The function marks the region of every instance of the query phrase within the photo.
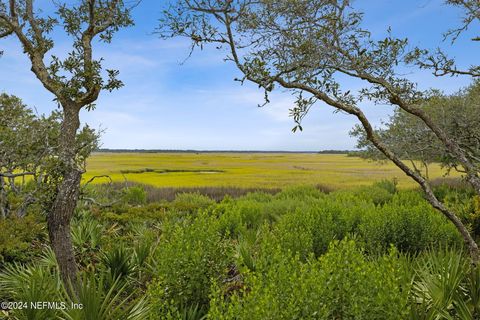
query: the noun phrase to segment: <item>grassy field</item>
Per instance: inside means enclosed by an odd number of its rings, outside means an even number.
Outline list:
[[[83,176],[85,181],[96,175],[108,175],[115,181],[124,181],[125,177],[128,181],[142,183],[160,187],[196,187],[211,186],[279,188],[289,185],[312,185],[321,184],[336,188],[343,188],[361,185],[367,185],[379,180],[397,178],[399,182],[399,186],[403,188],[416,186],[413,182],[391,163],[382,164],[344,155],[329,154],[255,153],[96,153],[88,160],[87,173]],[[429,169],[431,178],[441,177],[443,173],[439,165],[432,165]],[[102,179],[96,179],[96,183],[107,182]]]

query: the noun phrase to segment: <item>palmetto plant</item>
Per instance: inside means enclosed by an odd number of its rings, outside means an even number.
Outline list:
[[[133,263],[136,268],[141,268],[145,267],[151,254],[154,249],[153,245],[153,241],[152,241],[148,239],[143,239],[143,241],[140,241],[136,242],[133,248]]]
[[[194,305],[182,306],[180,308],[179,314],[180,320],[202,320],[207,319],[206,310],[201,307],[197,304]]]
[[[469,263],[468,259],[462,252],[452,249],[433,252],[428,252],[420,263],[412,289],[412,295],[413,301],[411,319],[418,319],[431,320],[444,319],[477,319],[480,315],[480,271],[478,267],[472,267]]]
[[[69,303],[73,303],[82,306],[82,308],[72,308],[63,310],[63,315],[64,319],[73,320],[88,320],[92,319],[101,320],[116,320],[120,319],[131,320],[142,320],[146,318],[149,311],[144,298],[132,303],[132,299],[133,293],[126,295],[126,284],[121,284],[118,278],[108,287],[105,286],[105,279],[102,275],[98,280],[93,273],[83,273],[77,295],[72,299],[65,293]]]
[[[62,285],[58,273],[45,265],[32,266],[34,265],[25,266],[18,264],[7,265],[0,275],[0,296],[4,299],[12,301],[20,301],[28,305],[13,311],[15,318],[21,319],[36,320],[51,319],[56,318],[56,310],[47,308],[43,309],[35,309],[30,307],[30,303],[34,303],[40,301],[62,301],[61,289]]]
[[[111,281],[115,281],[116,278],[122,281],[126,279],[133,273],[134,269],[134,265],[132,262],[132,256],[131,251],[126,249],[123,245],[118,245],[113,248],[105,252],[102,259],[104,265],[108,269]]]
[[[21,301],[28,304],[28,308],[7,311],[7,316],[13,319],[41,320],[48,319],[89,320],[116,320],[120,319],[139,320],[145,319],[149,310],[144,299],[137,300],[133,297],[135,291],[127,291],[127,283],[122,281],[118,278],[107,285],[106,280],[110,276],[103,274],[97,279],[93,273],[84,273],[78,283],[76,296],[70,297],[59,276],[55,261],[51,259],[52,254],[51,249],[46,251],[38,264],[25,266],[18,264],[7,265],[0,275],[0,297],[5,301]],[[56,302],[61,307],[63,303],[67,308],[63,310],[59,308],[31,308],[29,304],[43,301]],[[83,306],[78,309],[69,308],[73,303]]]
[[[255,248],[258,244],[256,240],[260,238],[261,229],[257,230],[248,230],[246,229],[241,232],[239,236],[237,247],[236,246],[237,252],[237,256],[244,265],[250,270],[255,271],[256,267]]]
[[[74,245],[78,250],[83,251],[91,249],[95,249],[100,243],[102,235],[104,229],[102,225],[96,220],[89,216],[79,219],[73,224],[72,229],[72,240]]]
[[[55,254],[50,246],[47,246],[44,250],[41,256],[40,255],[39,265],[54,269],[55,268],[57,268],[57,261],[55,255]]]

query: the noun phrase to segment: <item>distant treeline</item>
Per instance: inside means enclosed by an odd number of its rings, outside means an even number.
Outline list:
[[[323,151],[319,151],[316,153],[323,154],[344,154],[351,155],[355,156],[359,151],[351,150],[321,150]]]
[[[243,150],[245,151],[239,150],[186,150],[164,149],[99,149],[95,152],[110,153],[302,153],[335,154],[346,154],[355,156],[358,151],[346,150],[333,150],[311,151],[280,151],[282,150],[275,151]]]

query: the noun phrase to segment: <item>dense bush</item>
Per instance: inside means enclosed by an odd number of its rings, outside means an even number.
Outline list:
[[[282,198],[278,199],[262,194],[250,194],[235,201],[229,198],[225,199],[211,210],[212,214],[218,216],[220,227],[222,234],[229,234],[234,239],[247,230],[251,229],[256,230],[265,223],[273,224],[283,215],[288,212],[294,211],[300,207],[305,207],[307,203]]]
[[[403,264],[394,251],[389,255],[373,260],[367,258],[351,239],[340,242],[333,242],[330,246],[328,252],[319,259],[313,258],[304,263],[300,261],[298,255],[293,257],[287,256],[277,247],[266,244],[269,252],[263,258],[265,262],[259,262],[259,272],[246,274],[244,288],[231,295],[226,294],[224,285],[216,283],[209,313],[210,319],[404,319],[408,311],[409,275]]]
[[[107,286],[104,281],[104,274],[99,274],[98,279],[94,273],[81,273],[76,293],[72,299],[67,292],[74,287],[65,288],[60,280],[56,267],[52,267],[39,263],[35,265],[24,266],[17,264],[9,265],[0,275],[0,298],[4,301],[14,301],[22,303],[22,307],[6,311],[7,319],[28,319],[37,320],[51,319],[88,320],[92,319],[105,320],[116,320],[120,319],[141,320],[145,319],[149,310],[144,298],[136,299],[133,292],[127,292],[125,284],[115,281]],[[41,303],[44,302],[56,303],[56,307],[45,307],[33,308],[30,303]],[[83,307],[81,308],[69,308],[74,303]]]
[[[146,203],[147,197],[146,191],[140,186],[131,186],[133,187],[124,188],[122,197],[124,202],[131,205],[142,205]]]
[[[375,253],[384,253],[393,245],[403,252],[416,253],[431,247],[438,247],[444,245],[461,244],[461,238],[453,225],[431,207],[418,193],[407,191],[390,194],[390,199],[381,206],[375,204],[375,200],[369,197],[367,199],[360,197],[355,193],[340,192],[330,194],[326,197],[315,198],[305,201],[289,200],[296,205],[296,209],[285,212],[274,226],[274,231],[284,249],[294,254],[299,254],[302,260],[312,253],[317,257],[324,253],[331,241],[335,239],[342,239],[348,234],[352,233],[357,235],[359,241],[363,242],[368,252]],[[262,207],[259,203],[258,212],[262,212]],[[272,206],[274,201],[262,206]],[[370,191],[375,191],[379,187],[372,187]]]
[[[336,219],[332,212],[319,207],[313,208],[306,211],[302,210],[298,210],[294,212],[285,214],[275,227],[275,232],[279,242],[285,250],[293,254],[298,254],[303,261],[312,253],[316,256],[319,256],[325,252],[330,242],[337,237],[341,238],[343,235],[338,234],[334,220]]]
[[[171,208],[182,213],[194,213],[201,209],[205,209],[214,204],[216,202],[207,196],[203,195],[199,193],[182,193],[176,195],[175,200],[171,204]]]
[[[474,236],[478,239],[480,238],[480,198],[466,182],[454,180],[445,180],[436,184],[434,191],[437,197],[438,197],[459,216],[462,220],[470,229]]]
[[[116,205],[110,208],[105,209],[102,211],[97,211],[97,216],[101,219],[105,220],[109,222],[125,224],[132,223],[139,223],[157,221],[165,219],[168,206],[164,204],[160,203],[153,203],[142,206],[134,206],[136,207],[121,205]]]
[[[382,185],[373,185],[375,186],[363,187],[359,187],[351,192],[359,199],[363,199],[364,200],[372,203],[376,205],[383,205],[391,201],[394,195],[390,190]]]
[[[184,307],[195,306],[203,310],[208,309],[211,282],[214,280],[219,281],[228,274],[228,269],[232,264],[230,245],[222,239],[215,219],[204,214],[200,214],[191,221],[185,221],[180,224],[168,224],[164,226],[162,236],[155,254],[155,264],[153,268],[156,279],[151,284],[147,293],[151,300],[153,313],[152,318],[158,319],[169,315],[174,318]]]
[[[359,227],[359,234],[366,243],[368,249],[374,251],[379,249],[384,250],[392,244],[401,251],[414,253],[427,249],[432,246],[436,247],[455,244],[460,245],[462,240],[455,227],[445,218],[431,207],[426,201],[416,202],[416,196],[409,192],[396,194],[390,203],[386,204],[380,209],[365,212]],[[403,205],[408,202],[410,205]]]
[[[64,301],[62,294],[61,282],[57,273],[51,268],[41,264],[24,266],[17,264],[9,264],[0,274],[0,297],[1,301],[13,301],[27,303],[20,308],[15,308],[10,313],[21,319],[54,319],[58,313],[56,310],[48,308],[37,310],[30,308],[30,302],[47,301]]]
[[[5,263],[18,262],[26,262],[42,252],[43,248],[42,243],[46,241],[47,237],[45,221],[43,217],[34,214],[30,214],[25,217],[19,218],[14,216],[4,219],[0,219],[0,267]]]

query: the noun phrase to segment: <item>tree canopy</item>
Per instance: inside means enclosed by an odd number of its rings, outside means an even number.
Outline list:
[[[1,93],[0,98],[0,142],[0,207],[2,218],[11,214],[24,215],[29,205],[36,203],[48,211],[52,197],[61,179],[61,175],[58,164],[62,114],[58,111],[54,111],[48,116],[36,114],[17,97]],[[85,168],[85,162],[87,158],[98,146],[99,134],[86,125],[78,132],[76,142],[76,163],[81,167]],[[21,203],[14,209],[9,200],[9,195],[13,196]]]
[[[439,127],[456,141],[478,167],[480,164],[480,84],[478,81],[468,87],[452,95],[447,95],[437,92],[419,105]],[[464,173],[458,160],[441,142],[422,121],[397,107],[393,116],[380,127],[376,131],[383,141],[403,159],[416,160],[421,162],[425,166],[433,162],[438,162],[447,168],[456,170]],[[358,139],[357,147],[362,151],[358,154],[366,158],[381,160],[387,159],[367,138],[362,128],[357,125],[351,134]]]

